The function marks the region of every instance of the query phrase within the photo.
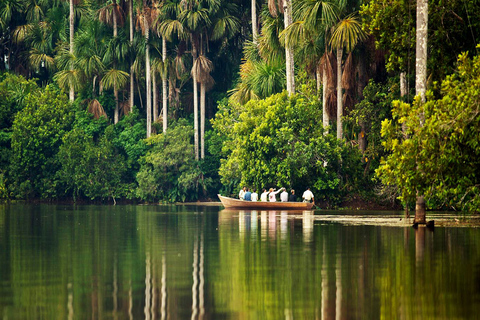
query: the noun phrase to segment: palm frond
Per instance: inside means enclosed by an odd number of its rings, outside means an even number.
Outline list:
[[[76,92],[77,91],[78,91],[84,83],[82,80],[83,80],[83,74],[81,70],[75,69],[73,70],[61,70],[54,75],[54,79],[57,83],[60,88],[67,92],[72,86]]]
[[[284,1],[282,0],[268,0],[267,5],[268,5],[268,9],[271,15],[271,16],[276,17],[280,14],[283,14],[284,12]]]
[[[181,39],[186,39],[187,35],[185,30],[182,24],[179,20],[164,20],[160,25],[159,29],[159,33],[164,36],[165,36],[168,41],[172,41],[174,36],[176,36]]]
[[[102,86],[106,89],[121,89],[128,83],[129,79],[129,74],[126,72],[121,70],[115,69],[111,69],[106,72],[101,81]]]
[[[90,101],[88,105],[87,111],[92,114],[95,119],[100,119],[98,118],[103,117],[107,118],[106,112],[105,111],[103,107],[97,99],[94,99]]]
[[[254,92],[251,87],[246,83],[242,82],[233,89],[228,91],[229,96],[229,100],[237,103],[242,104],[242,105],[251,100],[259,100],[259,98]]]
[[[331,45],[336,48],[345,48],[347,52],[351,52],[358,42],[362,41],[366,39],[366,33],[362,29],[361,24],[355,16],[351,15],[341,20],[335,27],[330,41]]]
[[[259,61],[261,58],[258,46],[256,43],[250,40],[246,40],[244,43],[243,52],[246,60],[257,61]]]
[[[282,61],[276,60],[271,61],[267,62],[262,61],[254,64],[254,69],[251,75],[247,80],[251,86],[256,95],[263,99],[272,95],[273,94],[278,93],[285,89],[286,84],[285,73],[285,65]]]
[[[217,19],[215,23],[212,31],[212,35],[211,40],[218,40],[222,38],[226,38],[229,39],[235,35],[240,29],[240,22],[238,18],[234,16],[230,15],[226,15]]]
[[[179,20],[191,31],[198,31],[202,27],[207,27],[211,25],[211,22],[208,10],[206,8],[202,8],[197,10],[186,10],[182,12],[179,16]]]
[[[123,101],[119,103],[120,112],[122,115],[126,115],[130,113],[131,111],[131,107],[129,101]]]
[[[14,32],[13,33],[13,40],[15,43],[19,43],[23,42],[29,33],[33,30],[34,26],[33,24],[24,24],[26,25],[21,25],[15,28]]]
[[[279,36],[281,45],[286,45],[290,47],[294,47],[299,45],[303,41],[308,38],[308,33],[306,29],[305,30],[305,25],[304,21],[295,21],[282,31]]]
[[[52,71],[55,69],[55,61],[53,57],[43,52],[42,52],[35,48],[32,48],[29,53],[29,62],[30,66],[38,70],[42,67],[46,68],[47,70]]]
[[[210,72],[213,70],[213,64],[207,57],[203,55],[199,55],[197,59],[194,62],[192,69],[191,74],[196,76],[198,82],[202,83],[206,83],[209,79]]]

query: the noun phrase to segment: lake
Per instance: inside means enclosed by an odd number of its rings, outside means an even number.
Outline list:
[[[480,315],[480,228],[453,227],[415,228],[399,223],[402,213],[359,213],[312,211],[291,213],[279,211],[229,211],[213,206],[157,206],[151,205],[83,206],[0,204],[0,319],[434,319],[478,319]]]

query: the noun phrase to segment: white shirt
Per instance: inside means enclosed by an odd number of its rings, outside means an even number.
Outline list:
[[[258,201],[258,194],[255,192],[251,194],[251,201]]]
[[[267,200],[268,192],[266,191],[262,193],[261,196],[261,201],[266,202]]]
[[[239,193],[239,199],[244,200],[244,198],[245,192],[242,188]]]
[[[311,201],[314,197],[313,193],[309,190],[306,190],[303,194],[302,198],[308,201]]]
[[[280,194],[280,198],[281,202],[287,202],[288,200],[288,193],[285,191],[284,191]]]
[[[269,193],[269,201],[272,202],[276,202],[276,194],[278,193],[283,189],[281,189],[277,191],[273,191]]]

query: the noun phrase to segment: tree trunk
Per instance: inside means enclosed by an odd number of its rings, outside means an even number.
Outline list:
[[[407,94],[407,89],[406,74],[405,72],[401,72],[400,75],[400,94],[403,101],[404,101],[405,97]],[[409,218],[409,204],[407,201],[405,204],[405,211],[404,209],[405,217],[408,218]],[[406,134],[407,128],[405,122],[403,122],[402,125],[402,131],[405,136]]]
[[[70,0],[69,5],[69,25],[70,29],[69,40],[70,40],[69,47],[70,45],[69,50],[70,54],[74,55],[74,7],[73,0]],[[75,98],[75,94],[73,84],[70,84],[69,97],[69,101],[73,102]],[[70,70],[73,71],[73,66],[74,65],[70,66]]]
[[[330,122],[329,116],[327,112],[326,103],[327,81],[328,81],[327,76],[327,74],[325,66],[323,66],[322,73],[322,91],[323,117],[323,121],[324,135],[328,135],[328,130],[326,129],[329,125],[329,120]]]
[[[206,101],[205,93],[206,89],[204,83],[201,83],[200,86],[201,90],[200,95],[201,111],[200,109],[201,114],[200,117],[200,134],[201,154],[201,159],[204,159],[205,153],[204,148],[204,144],[205,124],[205,105]]]
[[[287,91],[290,96],[295,93],[294,68],[294,57],[293,50],[291,46],[285,45],[286,59],[286,69]],[[292,7],[291,0],[285,0],[284,5],[284,20],[285,30],[292,22]]]
[[[115,86],[114,91],[115,106],[114,117],[114,124],[117,124],[119,120],[119,104],[118,91]]]
[[[405,72],[401,72],[400,75],[400,94],[403,99],[407,94],[407,89],[406,74]]]
[[[423,104],[425,101],[426,84],[427,74],[427,42],[428,38],[427,34],[428,28],[428,0],[417,0],[416,42],[416,96],[420,95]],[[415,218],[415,222],[417,223],[426,224],[425,201],[423,195],[417,192],[417,196]],[[420,126],[423,126],[424,122],[424,115],[420,114]]]
[[[198,160],[199,158],[199,144],[198,123],[198,91],[197,76],[195,72],[193,72],[192,79],[193,80],[194,110],[194,145],[195,159]],[[192,52],[193,62],[194,64],[197,58],[197,49],[195,43],[192,38]]]
[[[156,122],[158,118],[158,94],[156,78],[156,74],[157,73],[153,72],[152,77],[152,83],[153,89],[152,87],[153,99],[153,122]]]
[[[115,104],[114,119],[114,124],[117,124],[119,120],[119,108],[118,89],[116,85],[115,84],[114,89]],[[117,36],[117,29],[118,29],[117,25],[116,6],[116,0],[112,3],[114,4],[112,8],[113,8],[112,14],[113,22],[113,37],[116,38]],[[116,68],[116,64],[114,61],[114,68]]]
[[[168,94],[167,89],[168,91],[167,84],[167,68],[165,67],[167,52],[167,45],[165,37],[162,37],[162,59],[164,66],[164,70],[162,80],[162,88],[163,120],[163,132],[165,133],[167,129],[167,114],[168,116],[167,109],[167,96]]]
[[[146,114],[147,122],[147,138],[149,138],[151,134],[152,112],[151,89],[151,72],[149,52],[149,29],[148,23],[146,18],[144,18],[145,29],[146,51],[145,55],[146,63],[146,110],[147,116]]]
[[[338,48],[337,51],[337,139],[343,139],[343,112],[342,85],[342,64],[343,48]]]
[[[193,77],[193,84],[194,104],[194,139],[195,159],[198,160],[199,158],[199,145],[198,124],[198,87],[196,74],[194,74]]]
[[[252,32],[253,42],[256,43],[257,43],[258,33],[257,16],[256,7],[256,0],[251,0],[251,10],[252,28]]]
[[[133,19],[133,0],[129,0],[129,25],[130,41],[130,45],[133,45],[134,36]],[[134,104],[134,76],[133,61],[131,61],[130,70],[130,94],[129,98],[130,102],[130,109],[132,109]]]

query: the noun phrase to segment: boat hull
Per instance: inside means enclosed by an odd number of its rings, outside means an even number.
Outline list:
[[[305,202],[273,202],[251,201],[246,201],[227,197],[218,195],[219,198],[225,208],[248,209],[256,209],[273,210],[277,209],[288,210],[311,210],[314,204]]]

